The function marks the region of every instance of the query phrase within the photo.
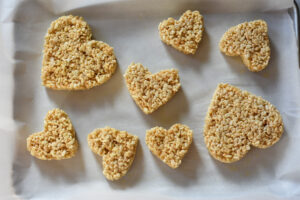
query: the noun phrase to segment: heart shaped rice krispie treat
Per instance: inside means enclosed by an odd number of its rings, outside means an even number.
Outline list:
[[[44,160],[58,160],[70,158],[74,156],[78,148],[78,143],[75,136],[75,132],[71,122],[67,114],[63,111],[59,109],[53,109],[48,112],[45,118],[44,123],[44,130],[41,132],[35,133],[31,135],[27,138],[27,148],[31,155],[39,159]]]
[[[63,16],[52,22],[45,37],[44,50],[43,49],[42,76],[41,74],[42,83],[45,87],[58,90],[82,90],[91,88],[102,84],[110,78],[114,72],[117,64],[113,48],[101,41],[91,40],[92,34],[89,25],[80,17],[70,15],[68,16]]]
[[[114,181],[119,179],[125,175],[129,169],[135,157],[138,141],[138,137],[130,134],[125,131],[121,131],[108,127],[96,129],[91,133],[87,137],[88,144],[92,151],[102,157],[103,173],[108,180]]]
[[[181,163],[183,158],[187,152],[192,142],[193,136],[193,132],[188,126],[180,124],[175,124],[168,130],[161,127],[155,127],[151,129],[146,131],[146,143],[148,147],[151,151],[154,154],[165,163],[172,168],[178,168]]]
[[[204,139],[208,150],[213,157],[218,160],[225,163],[229,163],[237,161],[244,157],[246,153],[250,150],[251,146],[262,148],[266,148],[271,146],[279,140],[283,132],[283,122],[279,112],[271,103],[246,91],[243,91],[235,87],[228,84],[219,84],[214,94],[206,116],[204,131]]]
[[[181,16],[179,20],[176,20],[172,18],[169,18],[160,23],[158,28],[161,40],[165,43],[186,54],[195,54],[198,47],[198,43],[201,41],[204,30],[204,26],[203,17],[198,11],[193,11],[188,10]]]
[[[180,81],[178,71],[174,69],[163,70],[157,73],[153,74],[146,68],[142,64],[138,63],[132,63],[128,68],[124,75],[127,87],[132,97],[136,103],[141,109],[144,113],[149,114],[153,112],[163,105],[167,103],[174,95],[180,88]]]
[[[267,23],[262,20],[256,20],[254,21],[242,23],[236,26],[232,27],[226,32],[225,32],[220,41],[219,46],[220,50],[224,53],[229,56],[241,56],[244,63],[250,71],[257,72],[263,70],[267,66],[270,59],[270,47],[268,35],[268,30]]]

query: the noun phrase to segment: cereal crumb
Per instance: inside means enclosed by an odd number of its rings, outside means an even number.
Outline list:
[[[160,23],[158,28],[161,40],[165,43],[186,54],[195,54],[198,47],[198,43],[201,41],[204,30],[204,26],[203,17],[198,11],[194,11],[188,10],[180,17],[179,21],[172,18],[169,18]]]
[[[41,77],[43,85],[49,88],[59,90],[82,90],[91,88],[102,84],[110,78],[114,72],[117,64],[113,49],[107,44],[101,41],[91,40],[92,35],[90,27],[81,17],[69,15],[70,16],[63,16],[52,22],[45,37],[44,48],[43,52],[42,73]]]
[[[71,121],[68,116],[63,110],[57,109],[53,109],[48,112],[45,118],[44,123],[44,130],[41,132],[35,133],[31,135],[27,138],[27,148],[31,155],[39,159],[44,160],[60,160],[70,158],[74,156],[78,148],[78,143],[75,136],[75,132],[73,127]]]
[[[257,20],[249,22],[245,22],[230,28],[227,32],[225,32],[220,41],[219,46],[220,50],[224,53],[229,56],[241,56],[244,63],[250,71],[257,72],[263,70],[267,66],[270,59],[270,47],[268,35],[268,30],[267,23],[262,20]]]
[[[144,113],[149,114],[153,112],[163,105],[167,103],[174,95],[180,88],[180,81],[178,73],[178,70],[173,69],[163,70],[157,73],[153,74],[146,68],[142,64],[138,63],[132,63],[128,68],[124,75],[127,87],[132,97],[136,103]]]
[[[165,163],[172,168],[178,168],[181,163],[183,158],[187,152],[192,142],[193,132],[188,126],[180,124],[175,124],[168,130],[161,127],[155,127],[151,129],[146,131],[146,143],[151,152],[154,154]]]
[[[96,129],[91,133],[87,137],[88,144],[92,151],[102,157],[103,173],[107,179],[112,181],[119,179],[125,175],[129,169],[135,157],[138,141],[138,137],[130,134],[125,131],[121,131],[108,127]]]
[[[240,160],[250,149],[251,145],[260,148],[266,148],[271,146],[279,140],[283,132],[283,122],[279,112],[272,104],[265,100],[246,91],[243,91],[231,85],[222,83],[218,85],[213,97],[206,116],[204,131],[204,139],[207,147],[211,155],[218,160],[225,163],[230,163]]]

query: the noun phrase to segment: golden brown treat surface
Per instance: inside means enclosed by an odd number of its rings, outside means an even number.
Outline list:
[[[78,148],[78,144],[75,136],[75,132],[71,122],[67,114],[63,111],[59,109],[54,109],[49,111],[46,116],[44,122],[44,130],[41,132],[35,133],[31,135],[27,138],[27,148],[31,155],[39,159],[46,160],[58,160],[70,158],[74,156]]]
[[[204,139],[207,147],[211,155],[219,161],[227,163],[233,162],[241,159],[250,149],[251,145],[260,148],[266,148],[271,146],[279,140],[283,132],[283,122],[279,112],[271,103],[246,91],[243,91],[235,87],[228,84],[219,84],[215,92],[208,110],[206,117],[204,131]]]
[[[201,41],[204,30],[204,26],[203,17],[198,11],[193,11],[188,10],[181,16],[179,20],[176,20],[172,18],[169,18],[160,23],[158,28],[161,40],[165,43],[186,54],[195,54],[198,47],[198,43]]]
[[[141,109],[144,113],[149,114],[153,112],[163,105],[167,103],[174,95],[180,88],[180,82],[179,78],[178,71],[174,69],[163,70],[157,73],[153,74],[146,68],[142,64],[138,63],[132,63],[127,69],[124,75],[127,87],[132,97],[136,103]]]
[[[267,23],[262,20],[257,20],[249,22],[245,22],[230,28],[227,32],[225,32],[220,41],[219,46],[220,50],[224,53],[229,56],[241,56],[244,63],[250,71],[257,72],[263,70],[267,66],[270,59],[270,47],[268,35],[268,30]]]
[[[161,127],[155,127],[151,129],[146,131],[146,143],[148,147],[151,151],[154,154],[165,163],[172,168],[177,168],[181,163],[183,158],[187,152],[192,142],[193,132],[188,126],[180,124],[175,124],[168,130]]]
[[[88,144],[92,151],[102,157],[103,173],[108,180],[117,180],[126,174],[130,167],[135,157],[138,141],[138,137],[130,134],[125,131],[121,131],[108,127],[96,129],[91,133],[87,137]]]
[[[42,73],[41,77],[43,85],[49,88],[59,90],[79,90],[88,89],[102,84],[110,78],[114,72],[117,64],[113,49],[107,44],[101,41],[91,40],[92,34],[89,25],[80,17],[70,15],[68,16],[63,16],[52,22],[45,37],[44,48],[43,52]]]

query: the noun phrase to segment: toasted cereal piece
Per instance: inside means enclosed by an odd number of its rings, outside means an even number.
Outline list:
[[[63,110],[57,109],[53,109],[48,112],[44,120],[44,130],[41,132],[35,133],[31,135],[27,138],[27,148],[31,155],[39,159],[44,160],[59,160],[66,159],[70,158],[74,156],[78,148],[78,143],[75,136],[75,132],[71,121],[68,116]]]
[[[155,155],[165,163],[172,168],[178,168],[181,163],[183,158],[187,152],[192,142],[193,135],[193,131],[187,126],[182,124],[175,124],[168,130],[161,127],[155,127],[151,129],[146,131],[146,143],[151,152]]]
[[[192,11],[188,10],[180,17],[179,21],[172,18],[169,18],[160,23],[158,27],[161,40],[168,45],[170,45],[176,49],[186,54],[195,54],[198,47],[199,42],[201,41],[204,30],[204,26],[203,17],[198,11]]]
[[[45,37],[41,75],[42,83],[45,87],[57,90],[82,90],[91,88],[102,84],[110,78],[114,72],[117,64],[113,48],[101,41],[91,40],[92,35],[90,27],[81,17],[69,15],[70,16],[63,16],[52,22]]]
[[[222,83],[218,85],[213,97],[206,116],[204,131],[204,138],[207,148],[212,156],[221,162],[228,163],[234,162],[240,160],[250,149],[251,145],[260,148],[266,148],[271,146],[279,140],[283,132],[283,122],[279,112],[272,104],[265,100],[246,91],[243,91],[231,85]]]
[[[121,131],[108,127],[96,129],[91,133],[87,137],[88,144],[92,151],[102,157],[103,173],[105,177],[109,180],[113,181],[119,179],[125,175],[129,169],[135,157],[138,141],[138,137],[130,134],[125,131]]]
[[[178,73],[178,70],[173,69],[163,70],[155,74],[153,74],[146,68],[141,64],[139,63],[132,63],[127,69],[124,75],[127,87],[132,97],[136,103],[145,114],[150,114],[169,101],[180,88],[180,81]]]
[[[249,22],[245,22],[230,28],[229,30],[225,32],[220,41],[219,46],[220,50],[224,53],[229,56],[241,56],[242,60],[249,70],[253,72],[257,72],[263,70],[267,66],[270,59],[270,47],[268,35],[268,30],[267,23],[262,20],[256,20]]]

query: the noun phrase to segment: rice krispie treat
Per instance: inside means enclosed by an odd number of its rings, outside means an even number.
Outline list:
[[[270,59],[270,47],[268,35],[268,30],[267,23],[262,20],[257,20],[249,22],[245,22],[230,28],[227,32],[225,32],[220,41],[219,46],[220,50],[224,53],[229,56],[241,56],[244,63],[250,71],[257,72],[263,70],[267,66]]]
[[[165,163],[172,168],[178,168],[181,163],[183,158],[187,152],[192,142],[193,132],[188,126],[180,124],[175,124],[168,130],[161,127],[155,127],[151,129],[146,131],[146,143],[148,147],[151,151],[154,154]]]
[[[265,100],[246,91],[243,91],[231,85],[222,83],[218,85],[213,97],[206,116],[204,131],[204,138],[207,148],[212,156],[221,162],[228,163],[234,162],[240,160],[250,150],[251,146],[262,148],[266,148],[271,146],[279,140],[283,132],[283,122],[279,112],[272,104]]]
[[[27,148],[31,155],[39,159],[44,160],[60,160],[70,158],[74,156],[78,148],[78,143],[75,136],[75,132],[73,127],[71,121],[68,116],[63,110],[57,109],[53,109],[48,112],[45,118],[44,123],[44,130],[41,132],[35,133],[31,135],[27,138]]]
[[[101,41],[91,40],[92,35],[90,27],[81,17],[69,15],[70,16],[63,16],[52,22],[45,37],[43,54],[42,71],[41,75],[42,83],[45,87],[58,90],[82,90],[91,88],[102,84],[110,78],[114,72],[117,64],[113,48]]]
[[[121,131],[108,127],[96,129],[91,133],[87,137],[88,144],[92,151],[102,157],[103,173],[108,180],[114,181],[119,179],[125,175],[129,169],[135,157],[138,141],[138,137],[130,134],[125,131]]]
[[[165,43],[186,54],[195,54],[198,47],[198,43],[201,41],[204,30],[204,26],[203,17],[198,11],[192,11],[188,10],[180,17],[179,21],[172,18],[169,18],[160,23],[158,28],[161,40]]]
[[[178,70],[173,69],[163,70],[157,73],[153,74],[146,68],[142,64],[138,63],[132,63],[127,69],[124,75],[127,87],[132,97],[136,103],[145,114],[150,114],[169,101],[180,88],[180,81],[178,73]]]

